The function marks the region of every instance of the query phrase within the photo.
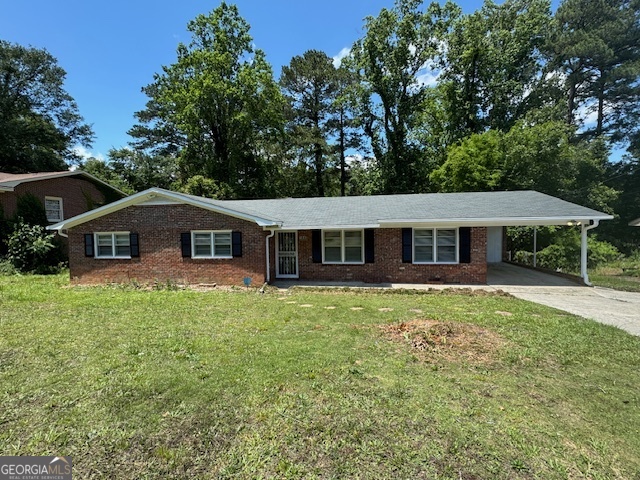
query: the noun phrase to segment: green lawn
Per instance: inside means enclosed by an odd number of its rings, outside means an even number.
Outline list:
[[[68,287],[66,277],[0,277],[0,455],[72,455],[75,478],[382,478],[471,479],[640,478],[640,339],[616,329],[510,297],[490,295],[384,292],[305,291],[256,293],[243,291],[211,292]],[[445,323],[427,331],[421,320]]]

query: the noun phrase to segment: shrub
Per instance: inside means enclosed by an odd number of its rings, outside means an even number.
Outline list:
[[[559,269],[565,272],[578,272],[580,269],[580,264],[581,246],[579,237],[565,237],[558,243],[552,244],[537,253],[537,262],[539,266],[551,269]],[[588,268],[593,268],[614,261],[620,257],[620,252],[612,244],[603,241],[599,241],[594,238],[588,238]]]
[[[40,200],[34,195],[30,193],[22,194],[17,198],[16,215],[16,224],[21,220],[26,223],[33,225],[47,226],[49,223],[46,216],[46,211],[44,206]]]
[[[14,266],[13,265],[8,259],[1,257],[0,258],[0,275],[13,275],[17,273],[18,273]]]
[[[60,248],[54,241],[54,234],[47,234],[43,226],[37,225],[30,225],[21,220],[16,225],[14,230],[10,235],[8,241],[8,253],[7,258],[16,269],[21,272],[46,273],[55,273],[59,271],[61,267]]]

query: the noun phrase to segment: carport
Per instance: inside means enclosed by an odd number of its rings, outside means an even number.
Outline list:
[[[559,201],[567,205],[566,210],[561,208],[556,215],[552,210],[549,215],[543,215],[536,217],[524,217],[508,219],[501,218],[497,225],[487,223],[487,262],[490,267],[504,260],[503,244],[505,227],[538,226],[579,226],[581,233],[581,242],[580,275],[585,285],[592,285],[589,281],[587,265],[588,252],[587,241],[588,232],[598,226],[600,221],[614,219],[612,216],[567,202]],[[534,232],[534,256],[536,248],[535,231]],[[501,270],[493,268],[494,273]]]

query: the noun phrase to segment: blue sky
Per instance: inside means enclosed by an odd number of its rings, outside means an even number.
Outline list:
[[[106,157],[108,150],[125,146],[130,139],[126,133],[134,123],[133,112],[143,109],[147,98],[140,91],[142,87],[152,82],[153,74],[175,61],[176,44],[190,41],[185,25],[198,14],[211,12],[219,2],[150,0],[112,0],[108,2],[99,0],[1,0],[0,38],[7,41],[46,49],[58,59],[59,65],[67,71],[66,89],[74,97],[85,120],[93,125],[96,136],[91,153],[96,156]],[[291,58],[313,48],[324,51],[331,56],[336,56],[362,35],[363,19],[393,5],[393,0],[236,0],[240,13],[249,23],[255,44],[265,51],[278,79],[282,65],[288,64]],[[482,0],[457,1],[466,13],[482,6]]]

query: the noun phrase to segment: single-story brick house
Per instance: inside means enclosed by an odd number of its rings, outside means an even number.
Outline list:
[[[76,169],[76,171],[46,172],[15,174],[0,172],[0,204],[5,218],[11,218],[16,213],[19,196],[31,194],[38,198],[45,208],[48,221],[52,223],[57,223],[68,218],[74,217],[93,209],[123,198],[126,194],[88,173]]]
[[[79,283],[174,281],[188,283],[242,284],[248,276],[254,285],[279,279],[346,282],[355,281],[374,283],[426,283],[436,280],[452,283],[486,283],[487,263],[503,261],[503,227],[523,225],[582,225],[584,252],[584,280],[588,282],[586,274],[586,235],[600,220],[611,219],[609,215],[533,191],[395,195],[356,197],[294,198],[263,200],[215,200],[153,188],[49,227],[69,237],[69,263],[72,282]]]

